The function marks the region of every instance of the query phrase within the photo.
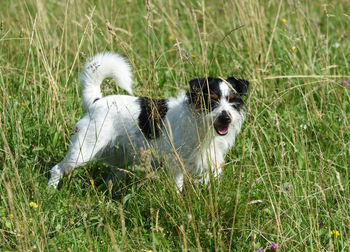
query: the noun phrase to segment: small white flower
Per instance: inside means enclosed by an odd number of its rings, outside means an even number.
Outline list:
[[[307,129],[307,125],[305,124],[301,124],[300,127],[301,129],[306,130]]]
[[[337,42],[333,44],[332,47],[335,48],[339,48],[340,47],[340,43]]]
[[[189,222],[190,221],[192,220],[192,215],[191,214],[187,214],[187,218]]]

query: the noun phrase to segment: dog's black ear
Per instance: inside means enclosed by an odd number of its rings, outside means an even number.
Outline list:
[[[226,81],[231,84],[232,88],[234,88],[239,95],[246,95],[249,87],[249,82],[247,80],[241,79],[237,79],[233,77],[228,77]]]
[[[200,91],[205,87],[203,86],[207,83],[207,79],[205,78],[196,78],[198,79],[194,79],[190,80],[189,85],[190,83],[190,89],[192,92],[196,92]]]
[[[210,81],[212,81],[212,78],[208,77],[210,78],[201,78],[193,79],[189,82],[190,88],[189,96],[191,104],[195,104],[195,106],[201,109],[205,108],[204,107],[204,97],[208,92],[208,86]]]

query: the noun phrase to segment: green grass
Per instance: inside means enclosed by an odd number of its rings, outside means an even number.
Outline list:
[[[77,0],[57,1],[34,0],[16,1],[4,0],[0,12],[0,241],[0,250],[71,251],[85,250],[98,251],[116,250],[125,251],[181,251],[255,251],[259,248],[269,250],[272,242],[278,243],[283,251],[348,251],[350,247],[350,195],[349,190],[350,140],[350,87],[342,84],[343,79],[350,82],[350,46],[349,42],[350,3],[346,0],[322,4],[317,1],[150,1],[98,1]],[[208,187],[193,184],[190,178],[182,194],[176,195],[172,182],[162,173],[147,177],[141,169],[132,170],[124,188],[113,199],[102,180],[104,164],[95,162],[77,170],[65,180],[60,191],[47,187],[49,169],[64,157],[74,125],[84,113],[81,102],[78,74],[87,58],[100,51],[115,51],[127,57],[133,67],[135,91],[137,95],[159,97],[170,96],[187,87],[187,82],[192,78],[206,76],[238,76],[250,80],[251,86],[247,102],[247,118],[236,145],[228,155],[223,176]],[[106,81],[103,85],[104,95],[120,92],[112,82]],[[93,187],[89,181],[92,177],[96,181]],[[340,236],[330,234],[333,230],[338,231]],[[30,202],[35,202],[39,207],[31,207]]]

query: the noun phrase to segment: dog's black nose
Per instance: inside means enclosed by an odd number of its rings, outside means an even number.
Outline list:
[[[219,119],[218,117],[220,123],[226,125],[230,124],[231,122],[231,118],[227,112],[225,111],[224,111],[220,114]]]

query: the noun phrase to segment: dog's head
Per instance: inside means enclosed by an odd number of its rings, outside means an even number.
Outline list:
[[[226,80],[208,77],[206,78],[194,79],[190,81],[190,87],[189,100],[201,114],[205,115],[213,125],[217,134],[224,137],[230,131],[230,127],[234,127],[235,123],[241,125],[244,119],[245,113],[244,102],[241,96],[246,95],[249,86],[249,82],[245,80],[232,77],[227,78]]]

